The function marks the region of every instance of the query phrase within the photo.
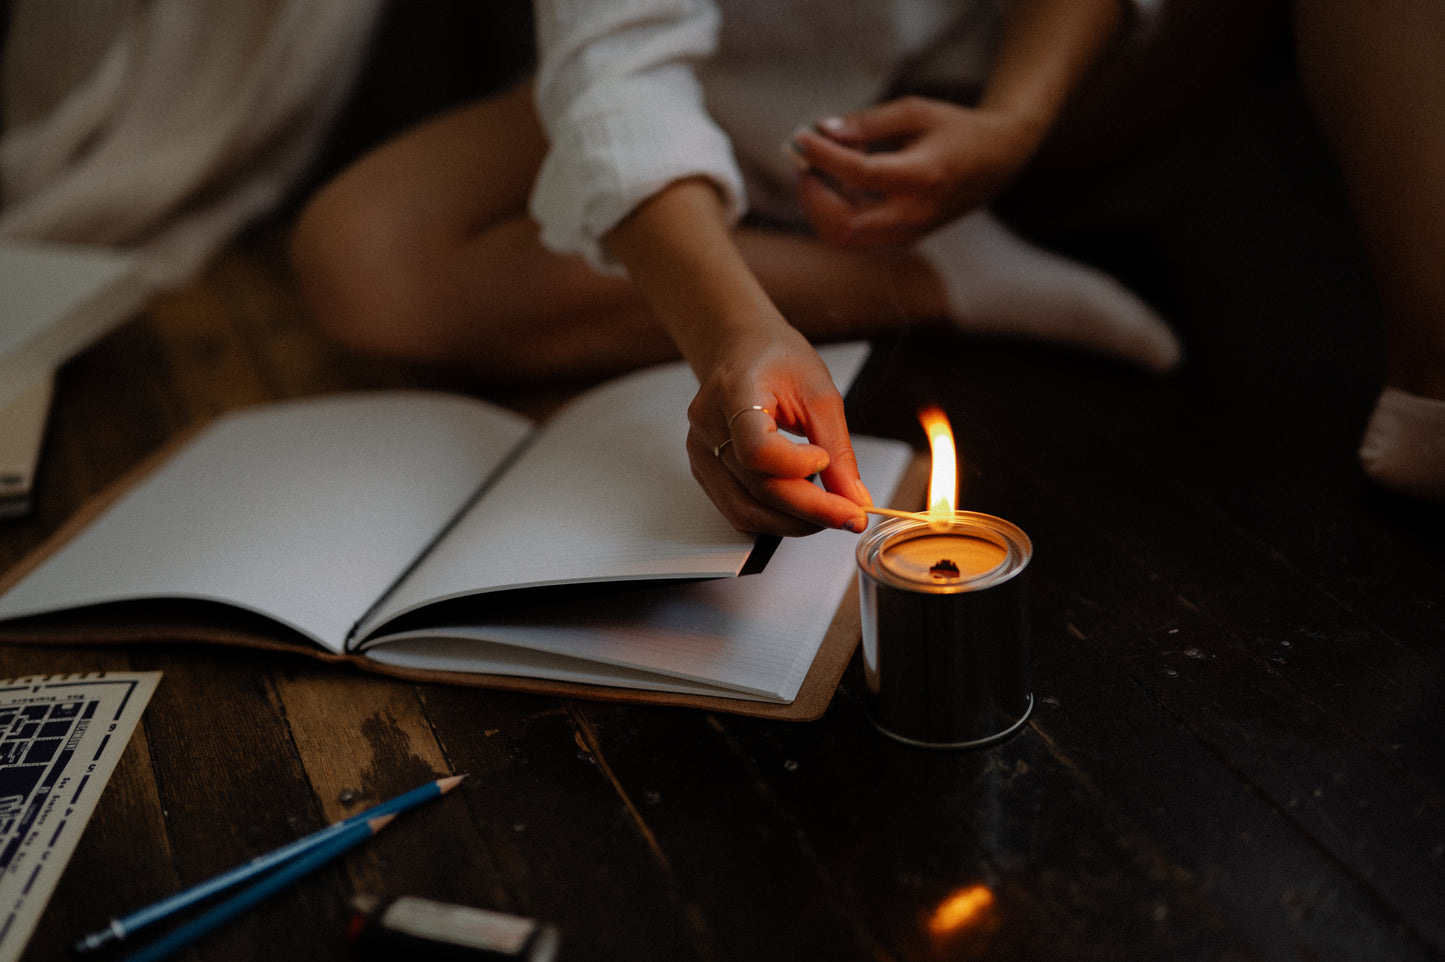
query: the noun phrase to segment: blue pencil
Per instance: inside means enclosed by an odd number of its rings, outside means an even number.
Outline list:
[[[73,948],[78,953],[84,953],[124,939],[140,929],[285,863],[352,827],[378,817],[397,814],[448,792],[466,776],[451,776],[426,784],[355,815],[331,824],[311,834],[126,916],[112,920],[107,928],[81,938]]]
[[[396,816],[385,815],[360,824],[352,824],[295,858],[266,877],[126,958],[125,962],[155,962],[178,951],[267,898],[367,840]]]

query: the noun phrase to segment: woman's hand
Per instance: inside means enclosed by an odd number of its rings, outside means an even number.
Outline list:
[[[921,97],[907,97],[820,122],[815,129],[800,130],[789,144],[800,162],[799,198],[805,213],[817,234],[829,244],[851,248],[907,245],[989,200],[1021,170],[1043,136],[1045,128],[1025,115],[1001,110],[973,108]]]
[[[793,142],[804,172],[798,185],[804,211],[820,237],[842,248],[906,245],[992,199],[1027,164],[1066,101],[1123,22],[1124,6],[1115,0],[1016,0],[1009,4],[1004,34],[977,107],[967,107],[921,97],[907,97],[820,122],[816,131],[799,131]]]
[[[866,517],[859,506],[871,503],[858,475],[840,397],[825,366],[805,338],[786,322],[745,263],[733,240],[719,196],[710,183],[694,178],[675,182],[648,199],[604,238],[605,247],[625,266],[647,305],[667,330],[698,377],[700,388],[689,409],[690,428],[687,446],[694,475],[724,516],[741,531],[786,535],[809,534],[823,527],[863,529]],[[809,443],[798,444],[777,433],[781,427],[805,437]],[[818,473],[824,489],[808,480]]]
[[[872,502],[860,479],[843,412],[843,402],[825,366],[803,336],[782,323],[766,334],[749,335],[719,354],[713,371],[703,375],[699,391],[690,406],[687,447],[694,476],[725,517],[741,531],[803,536],[826,527],[862,531],[867,520],[860,507]],[[808,439],[803,443],[784,436],[780,429]],[[822,489],[810,479],[818,474]]]

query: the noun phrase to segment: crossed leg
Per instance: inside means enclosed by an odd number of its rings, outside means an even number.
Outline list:
[[[441,115],[363,157],[315,195],[298,220],[290,248],[298,285],[313,316],[334,338],[364,352],[459,367],[494,383],[599,375],[676,355],[663,328],[625,279],[600,274],[578,258],[544,250],[525,205],[546,148],[526,84],[508,92]],[[882,334],[906,325],[962,328],[1062,341],[1159,369],[1172,365],[1179,351],[1171,333],[1136,297],[1096,271],[1032,247],[982,213],[965,219],[966,226],[915,250],[846,251],[829,248],[805,235],[743,227],[734,236],[743,256],[781,312],[810,340],[823,341]]]

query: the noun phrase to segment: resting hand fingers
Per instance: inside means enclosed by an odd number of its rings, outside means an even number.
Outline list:
[[[811,172],[801,175],[798,185],[799,203],[815,234],[826,243],[839,248],[870,248],[907,245],[935,227],[931,209],[918,203],[913,195],[897,195],[855,203],[840,195],[835,188]]]

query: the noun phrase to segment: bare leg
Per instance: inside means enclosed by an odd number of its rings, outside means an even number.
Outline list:
[[[1297,5],[1297,28],[1301,73],[1315,112],[1337,155],[1377,281],[1387,324],[1387,383],[1413,393],[1445,400],[1445,5],[1435,0],[1301,0]]]
[[[520,381],[558,371],[590,360],[603,369],[618,346],[661,357],[667,353],[662,333],[632,300],[627,283],[600,276],[581,263],[548,254],[538,244],[524,205],[546,145],[534,120],[526,87],[443,116],[367,154],[315,196],[299,218],[290,247],[298,285],[313,316],[334,338],[365,352],[473,369],[484,377]],[[602,319],[613,336],[590,343]]]
[[[561,256],[542,249],[525,204],[546,147],[525,85],[507,94],[451,112],[370,153],[317,194],[302,214],[292,238],[292,260],[303,296],[317,321],[337,339],[363,351],[461,367],[495,382],[600,374],[675,356],[671,341],[626,280],[596,273],[579,258]],[[942,290],[918,258],[834,252],[796,235],[747,230],[739,232],[738,244],[781,310],[808,336],[823,340],[873,334],[910,316],[941,316]]]
[[[1416,496],[1445,500],[1445,166],[1445,5],[1436,0],[1298,0],[1295,11],[1302,80],[1319,120],[1336,153],[1378,286],[1385,321],[1386,389],[1368,427],[1360,453],[1366,472],[1388,488]]]

